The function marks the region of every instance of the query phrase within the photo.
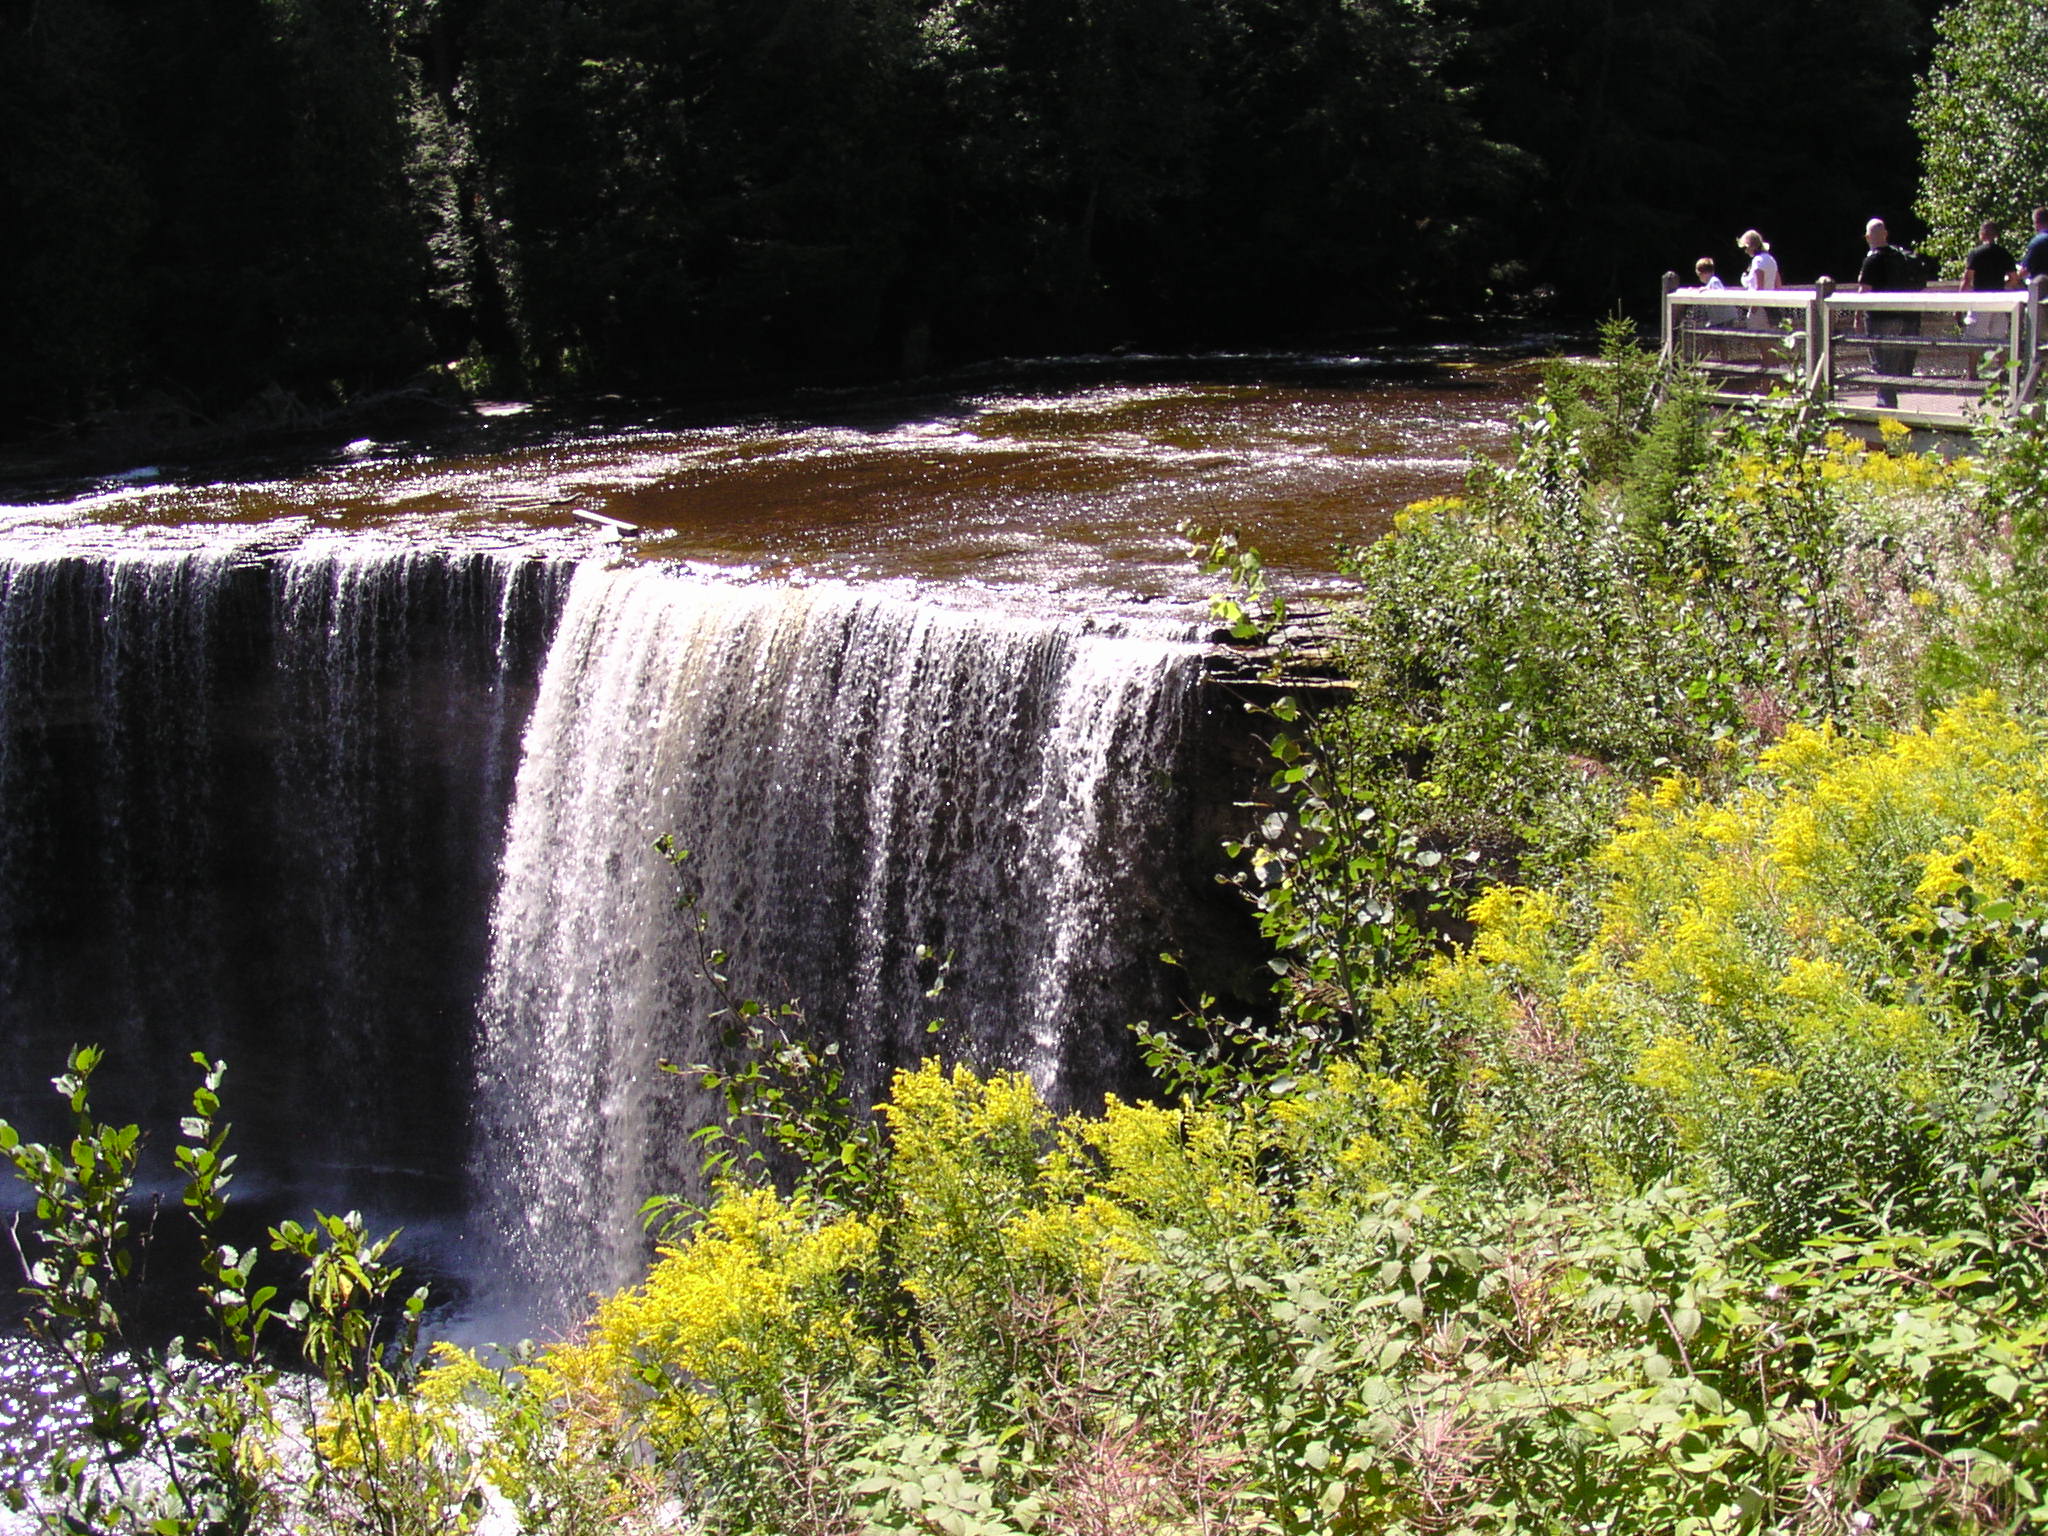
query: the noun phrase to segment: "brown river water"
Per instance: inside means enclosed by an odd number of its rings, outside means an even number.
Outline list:
[[[589,545],[602,531],[572,514],[593,513],[635,526],[627,547],[641,557],[772,579],[890,581],[1007,592],[1056,607],[1190,602],[1204,591],[1176,525],[1236,531],[1281,575],[1312,588],[1329,582],[1338,546],[1370,541],[1405,503],[1457,490],[1471,455],[1505,452],[1514,414],[1535,386],[1541,340],[1496,347],[1408,347],[1360,354],[1072,360],[954,375],[937,388],[809,393],[726,414],[643,410],[615,401],[572,416],[514,403],[486,405],[476,426],[432,440],[363,438],[318,458],[184,470],[144,464],[103,480],[0,493],[0,542],[82,545],[373,535],[440,543]]]

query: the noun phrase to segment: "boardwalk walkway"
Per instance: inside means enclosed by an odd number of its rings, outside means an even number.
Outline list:
[[[2024,290],[1964,293],[1939,282],[1920,292],[1871,292],[1829,281],[1761,293],[1682,287],[1676,274],[1666,274],[1662,313],[1662,344],[1665,361],[1691,365],[1708,378],[1716,397],[1731,403],[1752,402],[1779,386],[1810,390],[1837,417],[1867,421],[1895,419],[1911,426],[1967,428],[1982,418],[1987,384],[2000,383],[2004,408],[2031,401],[2041,386],[2048,279],[2036,279]]]

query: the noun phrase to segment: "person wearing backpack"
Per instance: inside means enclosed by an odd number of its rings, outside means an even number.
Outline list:
[[[1927,280],[1918,258],[1891,245],[1884,220],[1872,217],[1864,228],[1867,248],[1857,280],[1865,292],[1909,292],[1924,288]],[[1871,348],[1873,370],[1881,376],[1911,376],[1916,353],[1912,347],[1882,346],[1873,341]],[[1870,312],[1867,317],[1868,332],[1874,337],[1918,335],[1920,326],[1918,313]],[[1877,387],[1877,406],[1888,410],[1897,408],[1896,386],[1881,379]]]

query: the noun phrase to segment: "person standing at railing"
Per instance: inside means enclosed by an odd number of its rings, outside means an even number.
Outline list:
[[[1737,244],[1748,256],[1748,263],[1741,277],[1742,287],[1754,291],[1776,290],[1782,286],[1779,265],[1759,231],[1750,228],[1739,237]]]
[[[2018,267],[2016,259],[2000,241],[2001,230],[1997,224],[1988,221],[1980,227],[1977,244],[1965,258],[1961,289],[1966,292],[1998,291],[2007,288]],[[1982,352],[2007,341],[2008,315],[2000,311],[1984,312],[1972,311],[1965,315],[1962,333],[1964,339],[1984,343],[1984,347],[1966,354],[1966,375],[1973,380],[1977,379]]]
[[[1911,263],[1890,241],[1884,220],[1874,217],[1867,222],[1865,232],[1867,248],[1857,279],[1865,292],[1911,291],[1923,285]],[[1874,371],[1881,376],[1911,376],[1916,352],[1912,347],[1881,346],[1873,342],[1871,350]],[[1918,335],[1920,317],[1915,313],[1871,312],[1866,321],[1872,337]],[[1897,408],[1896,386],[1879,379],[1876,404],[1883,409]]]
[[[2015,286],[2023,286],[2025,281],[2038,277],[2048,276],[2048,207],[2036,207],[2032,214],[2034,232],[2020,260],[2021,282]]]
[[[1749,258],[1740,280],[1743,288],[1755,292],[1775,291],[1782,285],[1779,265],[1759,231],[1751,228],[1738,237],[1737,245]],[[1748,321],[1752,329],[1762,330],[1774,328],[1774,315],[1770,309],[1760,307],[1749,310]],[[1758,359],[1767,365],[1781,361],[1767,342],[1758,344]]]
[[[1699,309],[1699,327],[1709,332],[1731,328],[1740,323],[1742,311],[1734,306],[1716,304]],[[1703,256],[1695,264],[1696,283],[1702,289],[1725,292],[1726,286],[1718,275],[1715,262],[1711,257]],[[1717,359],[1723,355],[1723,342],[1703,336],[1700,341],[1702,358]]]

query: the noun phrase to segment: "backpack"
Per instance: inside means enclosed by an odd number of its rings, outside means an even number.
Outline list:
[[[1941,266],[1937,258],[1903,247],[1893,247],[1901,259],[1895,266],[1897,274],[1896,289],[1902,291],[1924,290],[1929,283],[1940,276]]]

